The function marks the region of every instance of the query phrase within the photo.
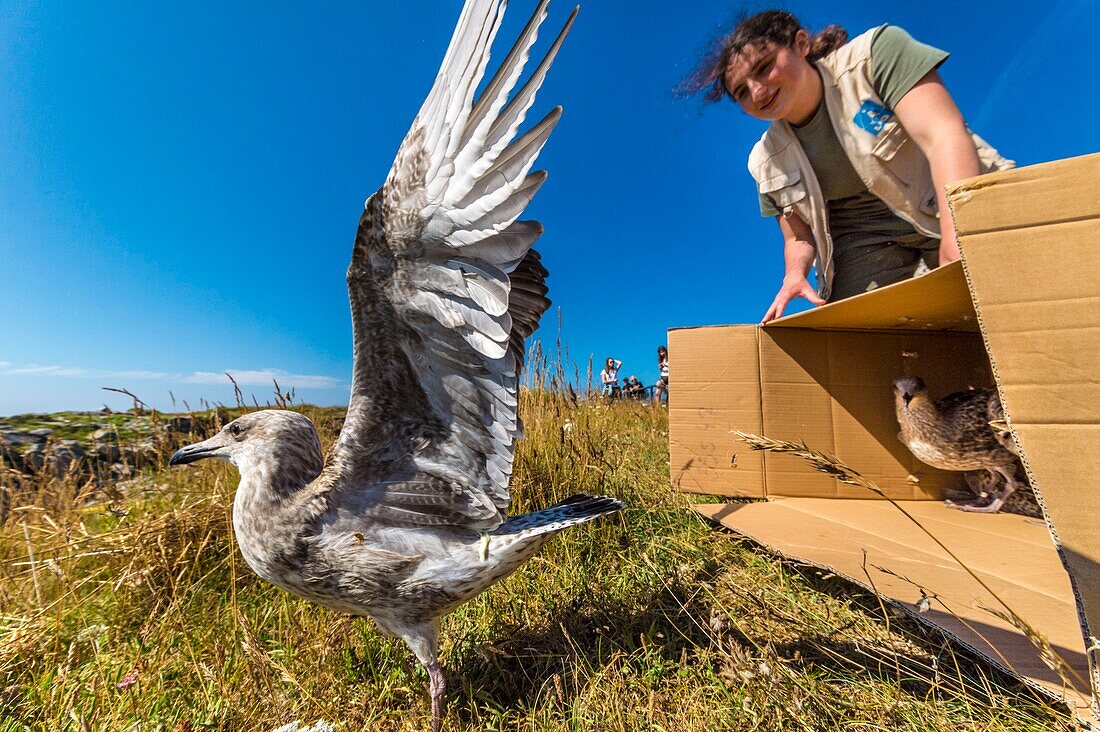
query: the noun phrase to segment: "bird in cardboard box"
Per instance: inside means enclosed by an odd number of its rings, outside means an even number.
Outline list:
[[[957,392],[936,400],[932,399],[923,380],[915,376],[905,376],[893,380],[896,416],[900,427],[899,438],[919,460],[938,469],[962,472],[970,492],[955,491],[948,495],[947,505],[970,512],[995,513],[1004,510],[1031,516],[1041,516],[1037,502],[1024,474],[1015,442],[1008,427],[997,390],[992,387]]]

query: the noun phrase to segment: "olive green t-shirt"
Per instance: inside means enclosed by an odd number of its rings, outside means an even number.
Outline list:
[[[829,227],[837,250],[846,244],[847,234],[881,233],[892,239],[915,233],[912,226],[894,215],[885,203],[869,192],[849,160],[837,137],[823,101],[813,117],[806,124],[791,128],[802,146],[817,177],[829,211]],[[890,109],[927,73],[937,68],[949,56],[946,52],[916,41],[901,27],[885,26],[876,33],[871,46],[871,84],[878,95]],[[778,216],[781,212],[769,195],[760,194],[761,214],[766,217]]]

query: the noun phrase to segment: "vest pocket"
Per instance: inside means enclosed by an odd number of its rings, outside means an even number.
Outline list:
[[[760,181],[758,185],[759,192],[771,198],[784,217],[790,217],[794,204],[806,197],[807,193],[805,187],[801,181],[801,173],[796,169],[788,172],[777,173]]]
[[[895,119],[885,124],[876,141],[871,151],[872,155],[884,161],[892,160],[907,141],[907,136],[901,125]]]
[[[883,168],[906,187],[911,186],[922,166],[923,156],[916,144],[911,141],[903,127],[895,119],[886,124],[871,150],[871,154],[880,161]]]

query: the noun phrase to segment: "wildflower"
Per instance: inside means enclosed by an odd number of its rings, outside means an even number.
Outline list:
[[[133,671],[122,678],[122,680],[117,684],[117,688],[121,690],[125,690],[136,684],[139,676],[138,671]]]

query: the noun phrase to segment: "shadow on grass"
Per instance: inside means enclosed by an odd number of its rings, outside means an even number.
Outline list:
[[[797,639],[777,643],[765,636],[752,637],[720,621],[724,610],[713,603],[715,585],[725,570],[713,565],[690,577],[668,582],[641,607],[587,597],[574,597],[539,627],[498,627],[492,633],[492,647],[470,640],[459,642],[446,660],[451,714],[467,723],[478,700],[505,708],[532,709],[552,693],[562,702],[578,697],[589,678],[613,667],[625,657],[646,683],[659,689],[661,674],[691,669],[697,676],[708,670],[726,680],[720,682],[735,693],[739,669],[753,674],[763,660],[778,659],[795,672],[809,676],[885,682],[917,701],[966,698],[973,703],[991,706],[998,703],[990,692],[1035,700],[1034,715],[1065,717],[1061,710],[1016,679],[953,648],[946,637],[913,621],[889,617],[890,626],[917,649],[914,653],[842,635],[855,621],[826,633],[797,633]],[[782,562],[813,590],[852,600],[859,610],[881,622],[884,618],[879,600],[858,586],[835,577],[822,578],[815,568]]]

